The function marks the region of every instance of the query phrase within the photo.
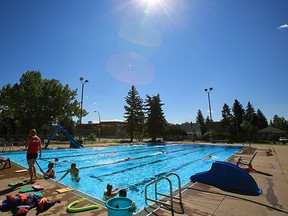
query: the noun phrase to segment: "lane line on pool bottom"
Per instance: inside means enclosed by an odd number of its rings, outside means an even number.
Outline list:
[[[99,179],[97,180],[104,181],[101,178],[108,176],[111,177],[111,175],[113,175],[121,173],[123,174],[124,172],[132,170],[140,167],[144,167],[149,165],[161,162],[166,161],[170,159],[172,159],[176,157],[189,155],[190,154],[200,151],[201,150],[197,150],[195,151],[194,151],[179,155],[179,154],[165,158],[162,160],[158,160],[147,163],[140,164],[136,166],[127,168],[125,169],[120,170],[110,173],[104,174],[99,176],[91,175],[89,176],[92,178]]]
[[[78,169],[85,169],[99,167],[103,166],[116,164],[119,163],[125,162],[128,160],[122,159],[120,160],[108,163],[102,164],[93,165],[89,166],[81,167]],[[152,155],[137,157],[139,158],[134,158],[133,161],[136,160],[138,160],[146,158],[158,156],[153,154]],[[165,154],[177,153],[178,152],[184,151],[190,149],[188,148],[184,149],[178,150],[176,150]],[[65,172],[68,170],[63,170],[56,172],[59,173]]]
[[[202,158],[197,159],[186,163],[181,165],[166,172],[161,173],[155,176],[148,178],[146,178],[143,180],[127,187],[129,189],[133,191],[139,191],[138,187],[144,184],[146,184],[152,181],[162,177],[170,173],[175,172],[184,167],[189,166],[189,165],[198,161],[203,160],[203,156]],[[213,153],[219,153],[224,151],[226,150],[221,150],[223,151],[217,151]]]

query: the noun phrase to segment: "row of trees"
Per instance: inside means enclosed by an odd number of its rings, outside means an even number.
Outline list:
[[[43,79],[41,73],[38,71],[28,71],[21,76],[20,82],[13,85],[9,84],[5,85],[0,91],[0,134],[11,135],[25,135],[32,128],[39,129],[42,125],[46,124],[50,125],[58,122],[70,131],[75,131],[75,126],[72,117],[80,117],[80,110],[79,103],[76,99],[77,94],[77,90],[70,90],[68,85],[62,85],[58,80],[52,79]],[[88,113],[84,109],[83,116],[84,116]]]
[[[187,137],[187,134],[184,129],[181,128],[181,125],[170,124],[166,121],[162,107],[164,105],[161,101],[159,94],[151,96],[147,95],[145,101],[143,101],[135,87],[136,86],[132,86],[125,98],[127,105],[123,106],[125,110],[124,117],[126,120],[126,131],[132,143],[134,138],[141,140],[145,137],[151,137],[153,142],[157,141],[157,137],[165,138],[164,140],[180,139],[180,140]]]
[[[19,82],[13,85],[7,84],[0,89],[0,134],[6,136],[20,136],[27,135],[28,131],[32,128],[40,129],[45,124],[49,126],[56,123],[60,124],[72,134],[75,134],[75,123],[72,118],[79,118],[81,114],[80,103],[76,100],[77,90],[71,90],[68,85],[62,85],[58,80],[52,79],[43,79],[40,71],[28,71],[22,75]],[[127,106],[125,106],[125,117],[127,121],[127,133],[132,142],[134,137],[141,139],[148,136],[152,137],[152,141],[156,141],[156,137],[163,137],[167,128],[170,133],[176,133],[179,128],[169,125],[166,120],[162,109],[163,103],[161,103],[160,95],[152,96],[147,96],[144,104],[134,86],[133,85],[126,98]],[[88,114],[85,110],[82,110],[82,117]],[[181,134],[185,133],[182,129]]]
[[[52,79],[43,79],[40,71],[28,71],[22,75],[19,82],[13,85],[7,84],[0,89],[0,134],[9,135],[26,135],[28,131],[32,128],[40,129],[41,126],[45,124],[49,125],[59,123],[72,134],[75,134],[75,123],[72,119],[81,115],[80,103],[76,100],[77,90],[71,90],[68,85],[62,85],[58,80]],[[151,96],[147,95],[144,102],[134,86],[132,86],[125,98],[126,103],[124,117],[127,123],[126,132],[131,141],[135,138],[142,140],[143,137],[152,137],[152,141],[156,141],[157,137],[163,137],[166,139],[173,137],[184,137],[187,135],[180,125],[170,124],[166,121],[162,107],[164,105],[161,101],[159,94]],[[248,139],[253,140],[257,131],[268,126],[267,120],[260,109],[255,111],[253,106],[249,101],[245,109],[238,100],[235,100],[231,108],[225,103],[222,109],[222,115],[221,126],[225,128],[229,133],[228,138],[235,141],[242,141]],[[202,134],[215,134],[215,130],[211,125],[211,121],[208,116],[205,120],[202,113],[199,109],[195,120],[200,126]],[[288,122],[282,117],[275,116],[269,123],[274,127],[288,131]],[[88,114],[84,109],[81,114],[84,116]]]
[[[246,109],[244,109],[241,103],[237,100],[235,100],[232,109],[233,114],[232,115],[231,110],[227,104],[225,103],[222,110],[222,122],[224,127],[228,128],[229,131],[232,137],[236,136],[238,141],[247,139],[251,141],[254,135],[256,135],[257,131],[264,128],[268,126],[268,123],[266,118],[263,114],[261,110],[259,108],[256,113],[253,106],[249,101],[246,107]]]
[[[249,101],[245,109],[243,106],[236,98],[233,105],[231,109],[226,103],[223,105],[222,112],[221,126],[226,129],[230,134],[225,137],[235,141],[243,141],[247,140],[252,140],[256,137],[257,131],[264,128],[268,126],[268,123],[266,118],[260,109],[255,110],[252,104]],[[205,121],[201,111],[202,110],[198,110],[196,120],[199,124],[202,132],[202,134],[209,133],[215,133],[212,126],[210,119],[207,117]]]
[[[162,109],[163,103],[161,103],[160,95],[159,94],[152,96],[147,95],[144,103],[134,85],[132,86],[128,93],[128,96],[124,97],[127,104],[124,107],[125,110],[124,117],[127,123],[126,128],[127,133],[129,136],[131,143],[136,136],[140,140],[142,140],[143,136],[147,134],[148,136],[152,138],[152,142],[156,141],[157,137],[161,136],[162,137],[164,136],[167,123]]]
[[[284,130],[287,132],[288,132],[288,121],[283,117],[279,117],[278,115],[274,115],[273,119],[269,121],[271,122],[269,124],[274,127],[277,128]]]

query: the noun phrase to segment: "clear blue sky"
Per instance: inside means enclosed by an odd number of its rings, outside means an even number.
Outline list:
[[[241,0],[236,1],[224,0],[86,0],[24,0],[0,0],[0,69],[1,75],[0,88],[8,83],[14,84],[19,81],[21,75],[29,70],[41,71],[43,78],[56,79],[63,84],[68,84],[71,89],[79,89],[77,98],[80,102],[81,92],[80,76],[89,80],[84,89],[84,101],[83,106],[90,114],[83,118],[83,122],[94,120],[98,121],[98,116],[95,110],[99,112],[102,120],[123,120],[125,99],[133,84],[143,99],[149,96],[160,94],[166,119],[172,123],[194,122],[199,108],[205,117],[209,115],[207,94],[203,89],[213,87],[211,94],[212,117],[214,121],[220,120],[222,107],[226,102],[231,108],[236,98],[245,108],[249,100],[257,111],[258,107],[269,121],[275,114],[288,119],[287,87],[288,83],[288,0]]]

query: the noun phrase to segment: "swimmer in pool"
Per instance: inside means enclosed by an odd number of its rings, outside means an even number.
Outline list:
[[[71,178],[73,181],[77,181],[77,183],[80,179],[79,174],[79,168],[77,168],[75,163],[72,163],[71,166],[71,168],[66,171],[66,173],[58,180],[61,181],[69,172],[71,176]]]
[[[55,177],[54,162],[49,162],[48,166],[48,170],[44,173],[44,178],[46,179],[51,178],[55,178]]]
[[[112,184],[107,184],[106,190],[104,192],[103,196],[103,200],[105,201],[116,196],[121,190],[125,190],[125,191],[127,190],[123,188],[119,189],[121,188],[113,188]]]
[[[211,159],[213,157],[210,155],[206,155],[208,156],[204,157],[205,160]]]

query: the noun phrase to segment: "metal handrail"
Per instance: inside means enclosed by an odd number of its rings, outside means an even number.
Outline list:
[[[172,215],[174,215],[174,212],[173,199],[181,200],[180,201],[179,203],[182,204],[181,186],[180,179],[179,175],[178,175],[175,173],[171,173],[163,177],[161,177],[151,182],[145,186],[145,201],[146,205],[148,205],[148,201],[151,201],[156,203],[157,204],[161,204],[166,206],[170,206]],[[160,181],[162,181],[163,180],[167,180],[169,184],[169,190],[170,188],[169,195],[158,192],[157,186]],[[175,196],[173,196],[173,192],[171,180],[168,177],[172,175],[174,175],[177,177],[178,181],[178,186],[179,198]],[[147,190],[150,185],[153,185],[154,183],[155,199],[150,198],[146,195],[148,195]],[[158,195],[159,195],[170,198],[170,204],[163,202],[158,199]]]

